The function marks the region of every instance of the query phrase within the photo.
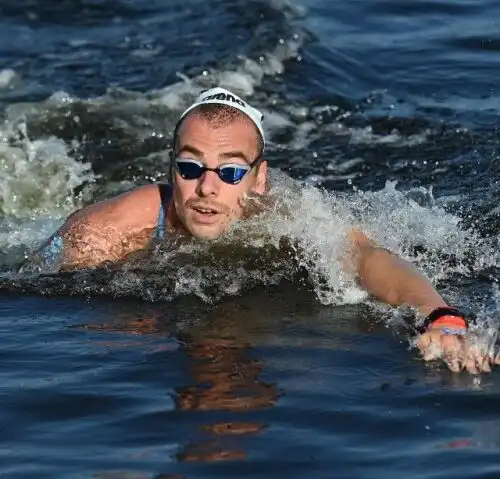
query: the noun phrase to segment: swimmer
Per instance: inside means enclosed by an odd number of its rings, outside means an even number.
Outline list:
[[[265,140],[261,113],[235,94],[222,88],[214,88],[201,93],[192,105],[180,116],[174,132],[171,168],[171,184],[155,184],[138,187],[122,195],[91,205],[73,213],[41,249],[40,254],[48,256],[57,252],[61,267],[67,269],[96,267],[106,262],[117,262],[133,252],[146,248],[153,236],[160,239],[175,229],[197,239],[210,240],[219,237],[232,222],[244,216],[244,199],[247,194],[264,195],[266,190],[268,167],[264,154]],[[419,331],[419,348],[425,360],[442,359],[452,371],[466,370],[472,373],[491,370],[491,365],[497,363],[498,359],[476,349],[469,343],[467,333],[469,320],[457,309],[448,305],[427,279],[413,266],[375,243],[359,230],[350,232],[350,251],[348,260],[359,283],[373,298],[392,306],[409,305],[417,310],[425,319]]]

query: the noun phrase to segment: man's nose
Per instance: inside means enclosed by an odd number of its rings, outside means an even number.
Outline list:
[[[198,181],[198,192],[199,196],[205,197],[209,196],[213,196],[218,194],[220,187],[220,179],[217,173],[213,171],[205,171],[202,175]]]

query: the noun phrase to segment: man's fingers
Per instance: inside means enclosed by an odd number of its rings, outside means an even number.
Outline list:
[[[429,361],[437,359],[442,356],[442,352],[439,341],[436,341],[435,336],[429,333],[425,333],[420,337],[419,342],[419,347],[424,360]]]
[[[467,370],[470,374],[477,374],[483,372],[491,372],[491,365],[500,365],[500,351],[489,353],[483,348],[478,346],[472,346],[464,336],[455,334],[445,334],[441,331],[436,330],[427,332],[420,336],[419,341],[419,348],[424,360],[429,361],[442,358],[449,369],[454,372],[458,372],[463,369]]]
[[[467,353],[466,368],[470,373],[476,374],[482,372],[491,372],[491,365],[490,367],[491,358],[490,356],[483,347],[477,346],[468,345],[467,349]]]
[[[440,335],[440,340],[443,353],[446,363],[450,370],[454,372],[459,372],[463,368],[464,358],[464,346],[462,337],[458,336],[450,335]]]
[[[460,359],[458,357],[450,356],[445,356],[444,360],[447,366],[451,371],[455,372],[459,372],[462,368]]]
[[[476,374],[479,372],[477,367],[477,363],[475,359],[475,358],[469,356],[466,360],[465,363],[465,368],[468,372],[472,374]]]
[[[488,348],[487,347],[483,347],[476,350],[476,358],[477,366],[480,372],[491,372],[491,361],[490,356],[488,352]]]
[[[419,348],[422,353],[427,349],[430,344],[431,341],[430,336],[428,333],[423,333],[419,338],[419,345],[418,343]]]
[[[500,365],[500,352],[499,352],[495,354],[494,353],[493,358],[491,362],[494,364],[499,365]]]
[[[490,360],[489,357],[486,356],[483,360],[482,365],[482,371],[485,372],[491,372],[492,368],[491,370]]]

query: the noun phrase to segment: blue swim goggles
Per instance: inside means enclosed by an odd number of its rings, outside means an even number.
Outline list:
[[[175,165],[180,175],[183,179],[190,180],[198,179],[207,171],[212,171],[216,173],[222,181],[228,184],[235,185],[241,182],[246,173],[248,172],[259,162],[260,158],[258,158],[249,164],[241,164],[231,163],[223,164],[215,168],[211,168],[207,167],[197,160],[185,158],[174,158]]]

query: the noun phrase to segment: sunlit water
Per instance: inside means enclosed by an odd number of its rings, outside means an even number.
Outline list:
[[[479,376],[449,373],[440,363],[424,364],[414,347],[411,311],[389,309],[371,301],[342,270],[348,230],[360,227],[378,242],[419,266],[450,302],[477,316],[476,340],[493,343],[498,328],[499,212],[498,157],[500,5],[492,0],[423,2],[311,0],[305,4],[274,2],[127,1],[25,2],[0,4],[0,265],[1,357],[0,477],[139,478],[285,477],[364,478],[495,478],[499,476],[497,408],[498,372]],[[65,272],[28,268],[18,275],[17,266],[77,208],[143,184],[166,180],[170,137],[177,117],[203,87],[222,84],[247,98],[265,113],[273,206],[210,245],[171,237],[122,263],[93,271]]]

